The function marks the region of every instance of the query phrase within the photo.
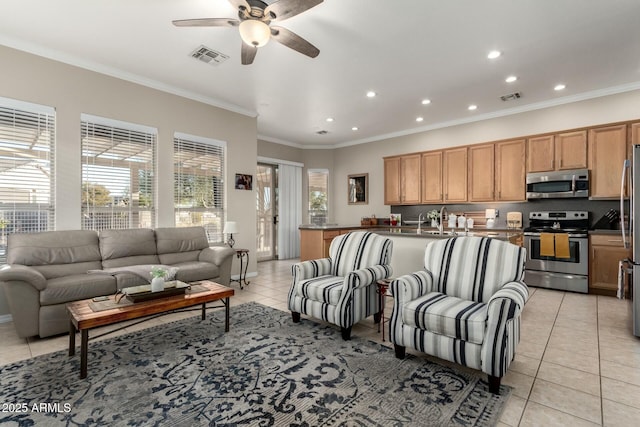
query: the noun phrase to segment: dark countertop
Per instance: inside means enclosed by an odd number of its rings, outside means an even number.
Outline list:
[[[382,235],[395,236],[425,238],[447,238],[452,236],[447,228],[441,236],[437,229],[432,227],[422,227],[419,235],[416,226],[396,226],[396,227],[385,225],[374,226],[330,224],[321,226],[309,224],[303,224],[298,227],[302,230],[334,230],[357,229],[368,230]],[[505,239],[523,234],[523,229],[514,229],[496,228],[488,229],[485,227],[477,227],[469,230],[466,235],[471,236],[478,236]],[[465,236],[464,229],[456,229],[457,236]]]

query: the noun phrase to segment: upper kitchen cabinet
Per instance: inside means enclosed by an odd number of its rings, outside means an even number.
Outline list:
[[[422,163],[422,203],[441,203],[443,200],[443,166],[443,151],[434,151],[423,153],[421,157]]]
[[[468,180],[468,188],[469,186],[468,198],[469,202],[494,201],[495,158],[494,151],[494,144],[486,144],[484,145],[478,145],[470,146],[468,150],[468,171],[469,175]]]
[[[548,171],[587,168],[587,130],[581,130],[579,131],[562,133],[554,135],[547,135],[529,138],[527,146],[527,172],[544,172]]]
[[[595,128],[589,130],[588,144],[589,160],[589,168],[591,172],[590,183],[590,198],[607,198],[612,199],[620,197],[620,178],[624,160],[627,159],[628,152],[627,141],[627,124],[618,125]]]
[[[386,205],[415,204],[419,204],[421,195],[420,187],[421,181],[421,154],[413,154],[409,155],[386,158],[384,159],[385,191],[384,197]]]
[[[467,146],[459,148],[451,149],[443,151],[443,179],[444,203],[450,203],[463,202],[467,201]]]
[[[495,200],[500,201],[518,201],[525,200],[526,195],[525,166],[526,142],[523,138],[518,140],[505,141],[495,143]]]

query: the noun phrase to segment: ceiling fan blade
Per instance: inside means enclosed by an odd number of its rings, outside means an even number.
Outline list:
[[[171,21],[175,26],[182,27],[237,27],[240,23],[237,19],[223,18],[204,18],[200,19],[193,19],[177,20]]]
[[[323,2],[323,0],[279,0],[265,7],[264,14],[268,19],[282,21],[305,11]]]
[[[309,57],[313,58],[317,57],[320,52],[319,49],[301,37],[291,31],[281,27],[271,26],[271,37],[280,43]]]
[[[241,63],[244,65],[248,65],[252,64],[256,55],[258,48],[254,46],[251,46],[243,42],[242,41],[241,56]]]

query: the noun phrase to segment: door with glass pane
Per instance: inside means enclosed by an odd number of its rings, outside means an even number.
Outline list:
[[[278,203],[277,196],[277,165],[258,164],[257,169],[256,190],[257,200],[257,240],[256,244],[257,250],[257,261],[261,261],[277,259],[277,239]]]

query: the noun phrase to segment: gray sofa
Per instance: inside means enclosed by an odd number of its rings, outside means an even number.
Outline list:
[[[209,247],[205,230],[201,227],[111,230],[100,231],[78,230],[9,235],[7,245],[7,265],[0,268],[0,282],[4,288],[16,330],[20,337],[39,336],[44,337],[67,332],[70,327],[65,305],[72,301],[113,294],[122,288],[150,283],[138,274],[125,271],[129,267],[152,265],[168,265],[177,268],[176,279],[185,282],[201,280],[212,280],[224,285],[229,285],[234,250],[227,247]]]

